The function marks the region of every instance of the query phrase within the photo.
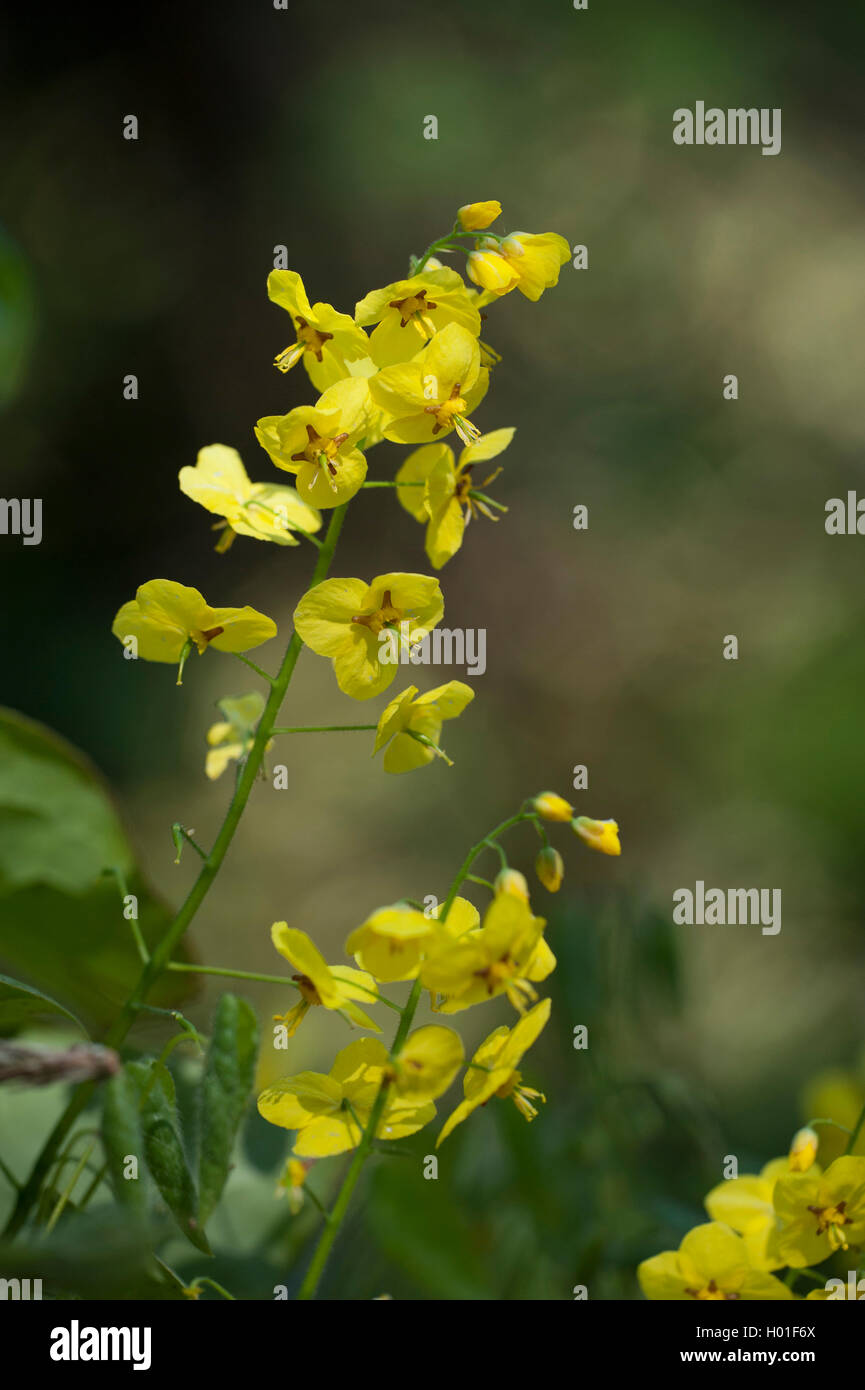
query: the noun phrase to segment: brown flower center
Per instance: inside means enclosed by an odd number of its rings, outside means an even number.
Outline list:
[[[383,594],[380,607],[370,614],[362,614],[352,617],[351,622],[366,627],[373,635],[377,636],[385,626],[395,625],[402,621],[403,613],[392,604],[391,590],[386,590]]]
[[[450,428],[454,423],[454,417],[463,416],[467,408],[467,402],[460,396],[460,383],[455,383],[449,398],[441,403],[434,403],[424,407],[424,412],[435,416],[436,422],[433,428],[433,435],[444,429]]]
[[[304,318],[298,317],[296,324],[297,342],[307,351],[312,352],[318,362],[322,362],[322,351],[326,343],[332,339],[334,335],[314,328],[308,324]]]
[[[291,976],[298,987],[303,998],[308,1004],[315,1005],[321,1005],[322,1001],[313,983],[310,978],[302,974],[298,974]]]
[[[322,436],[318,434],[314,427],[308,424],[306,428],[308,439],[305,449],[291,456],[293,462],[307,462],[324,466],[331,477],[335,477],[337,473],[337,466],[333,461],[339,450],[349,437],[347,432],[332,437]]]
[[[423,290],[414,295],[410,295],[400,300],[390,301],[388,307],[398,310],[401,320],[401,327],[405,327],[414,315],[421,314],[434,310],[438,307],[436,303],[426,300],[427,291]]]

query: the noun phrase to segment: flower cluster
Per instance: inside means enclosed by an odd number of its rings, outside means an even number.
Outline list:
[[[526,877],[508,865],[499,837],[518,822],[530,822],[545,843],[536,862],[539,880],[552,892],[560,886],[563,870],[561,856],[548,843],[542,820],[563,820],[564,798],[544,792],[476,846],[472,858],[489,848],[499,853],[503,867],[488,887],[492,897],[484,913],[456,891],[469,871],[460,874],[445,903],[431,911],[406,900],[374,910],[346,939],[345,950],[359,968],[327,964],[306,933],[278,921],[271,929],[273,944],[296,971],[292,978],[301,998],[285,1015],[274,1016],[291,1037],[312,1005],[339,1012],[347,1022],[370,1031],[381,1031],[358,1004],[383,1002],[402,1013],[407,1035],[389,1052],[377,1038],[358,1039],[339,1052],[329,1074],[303,1072],[277,1080],[260,1094],[257,1107],[266,1120],[297,1133],[288,1170],[298,1177],[297,1159],[312,1160],[357,1148],[367,1130],[377,1140],[392,1140],[415,1133],[436,1116],[435,1103],[464,1067],[463,1099],[444,1122],[436,1146],[476,1109],[496,1097],[511,1100],[528,1122],[536,1117],[543,1094],[524,1082],[520,1063],[549,1020],[550,999],[539,999],[535,986],[549,977],[557,963],[545,936],[546,921],[533,912]],[[421,991],[427,991],[433,1013],[451,1015],[502,997],[517,1011],[515,1026],[500,1025],[489,1034],[467,1062],[460,1036],[452,1029],[435,1023],[408,1032]],[[600,831],[588,837],[576,818],[573,829],[592,848],[619,853],[616,822],[589,822]],[[413,982],[409,1003],[402,1008],[381,994],[382,984]],[[556,874],[548,872],[549,856],[555,856]]]
[[[810,1125],[795,1134],[788,1155],[769,1161],[758,1174],[746,1174],[723,1181],[709,1192],[704,1201],[710,1221],[689,1230],[677,1251],[666,1251],[643,1262],[637,1272],[644,1295],[651,1300],[773,1300],[800,1297],[792,1289],[800,1270],[818,1286],[805,1295],[810,1301],[830,1298],[828,1279],[812,1273],[812,1267],[839,1253],[865,1245],[865,1157],[848,1154],[834,1159],[824,1171],[817,1161],[818,1135]],[[786,1267],[789,1275],[782,1281],[777,1272]]]
[[[454,679],[422,693],[412,684],[390,699],[375,724],[283,728],[275,724],[301,645],[330,661],[339,689],[359,703],[382,696],[397,675],[397,655],[427,640],[444,616],[440,580],[428,574],[386,571],[369,579],[328,576],[346,507],[362,488],[393,488],[401,508],[425,528],[425,550],[436,571],[456,556],[472,519],[497,519],[508,510],[485,492],[501,469],[474,471],[498,458],[512,443],[515,429],[505,425],[483,433],[473,419],[501,357],[480,335],[484,309],[514,289],[533,302],[556,283],[570,250],[561,235],[492,232],[502,208],[494,201],[461,207],[451,231],[410,262],[408,276],[368,292],[349,315],[324,302],[311,303],[299,273],[275,268],[268,278],[268,297],[289,316],[294,338],[274,362],[283,374],[302,364],[318,395],[314,402],[257,420],[254,435],[272,465],[290,482],[252,482],[236,450],[212,444],[178,474],[181,491],[216,518],[217,550],[225,554],[239,537],[295,548],[305,541],[319,552],[312,583],[294,607],[292,640],[275,677],[244,655],[277,634],[273,620],[251,608],[211,608],[198,591],[166,579],[151,580],[118,612],[112,629],[130,657],[177,664],[179,685],[189,653],[217,649],[237,656],[269,685],[269,693],[224,697],[209,733],[206,772],[212,780],[236,763],[237,784],[221,855],[267,750],[278,735],[368,729],[387,773],[404,773],[448,758],[441,746],[442,724],[458,717],[474,698],[471,687]],[[352,964],[329,964],[307,934],[281,920],[270,929],[274,947],[290,965],[297,998],[275,1021],[290,1040],[312,1007],[323,1007],[365,1034],[341,1049],[328,1073],[304,1072],[279,1078],[262,1092],[257,1105],[265,1119],[296,1134],[279,1189],[297,1210],[312,1161],[358,1148],[361,1162],[374,1143],[411,1135],[435,1117],[437,1101],[463,1071],[463,1098],[445,1121],[437,1142],[493,1097],[510,1100],[529,1121],[545,1097],[522,1078],[523,1059],[548,1021],[551,1003],[536,991],[557,964],[523,875],[509,865],[500,837],[521,823],[531,825],[542,842],[534,864],[539,882],[549,893],[559,890],[564,872],[563,856],[549,843],[545,823],[566,821],[589,848],[611,855],[620,853],[617,823],[581,817],[555,793],[542,793],[473,847],[440,907],[402,900],[371,912],[348,936],[344,948]],[[514,1026],[497,1025],[467,1062],[462,1040],[452,1028],[436,1023],[411,1029],[424,991],[435,1015],[451,1015],[501,999],[516,1011]],[[413,446],[391,479],[368,479],[367,453],[382,441]],[[401,1019],[389,1050],[370,1011],[383,1004]],[[330,1220],[303,1287],[313,1289],[337,1226]],[[498,856],[500,869],[493,883],[469,874],[476,858],[489,850]],[[492,894],[483,914],[458,891],[469,877]],[[405,981],[411,988],[405,1004],[388,999],[382,989]],[[467,279],[438,257],[464,254]],[[176,826],[178,851],[188,833]]]

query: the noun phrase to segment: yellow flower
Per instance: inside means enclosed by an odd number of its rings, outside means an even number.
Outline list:
[[[296,545],[300,543],[292,531],[292,526],[312,534],[321,527],[321,517],[318,511],[303,501],[292,486],[251,482],[237,451],[222,445],[211,445],[199,451],[196,465],[183,467],[178,474],[181,491],[210,512],[225,518],[217,550],[223,552],[228,549],[237,534],[285,545]]]
[[[341,1153],[357,1147],[390,1063],[387,1051],[377,1039],[364,1038],[355,1041],[339,1052],[329,1074],[305,1072],[278,1080],[259,1096],[258,1109],[265,1120],[283,1128],[298,1131],[293,1152],[302,1157],[323,1157]],[[374,1137],[380,1140],[394,1140],[415,1133],[435,1116],[435,1105],[431,1102],[419,1102],[396,1095],[387,1100]]]
[[[418,354],[435,334],[449,324],[458,323],[475,338],[480,334],[480,316],[460,275],[451,268],[426,268],[418,274],[371,292],[356,305],[355,315],[357,323],[362,325],[377,324],[369,339],[369,351],[376,365],[381,368],[408,362]]]
[[[865,1243],[865,1158],[848,1156],[836,1159],[822,1175],[816,1170],[789,1173],[779,1179],[774,1190],[774,1210],[783,1224],[778,1236],[778,1250],[784,1261],[795,1268],[818,1264],[835,1251]]]
[[[790,1171],[807,1172],[815,1162],[819,1146],[819,1138],[816,1132],[810,1126],[798,1130],[792,1139],[788,1160]]]
[[[597,820],[581,815],[573,821],[573,827],[578,836],[592,849],[607,855],[618,856],[622,853],[619,838],[619,829],[616,820]]]
[[[564,875],[564,864],[559,851],[548,845],[540,850],[535,860],[535,872],[542,885],[550,892],[557,892],[561,886]]]
[[[483,398],[489,385],[489,371],[480,365],[480,351],[477,339],[458,323],[451,323],[435,335],[426,348],[410,362],[386,368],[369,381],[370,396],[384,415],[384,437],[396,442],[419,443],[433,440],[455,429],[466,445],[480,437],[480,432],[467,417]]]
[[[507,259],[498,253],[498,243],[485,239],[484,243],[478,242],[478,249],[469,252],[467,259],[467,274],[486,294],[495,298],[500,297],[516,288],[519,282],[519,277]]]
[[[441,920],[445,904],[439,904],[433,915],[437,923],[436,936],[439,941],[449,938],[454,940],[480,928],[480,913],[473,903],[461,897],[456,897],[453,902],[445,920]]]
[[[641,1263],[637,1272],[642,1291],[648,1300],[683,1301],[735,1301],[790,1300],[793,1296],[788,1287],[766,1271],[757,1269],[751,1264],[746,1242],[723,1223],[713,1222],[694,1227],[683,1239],[678,1251],[666,1251]]]
[[[554,822],[571,822],[574,812],[573,808],[565,799],[553,792],[544,792],[535,797],[532,801],[532,809],[543,819]]]
[[[403,1048],[392,1064],[392,1079],[396,1093],[416,1102],[434,1100],[447,1090],[465,1060],[464,1048],[461,1038],[453,1030],[436,1025],[429,1025],[415,1030],[409,1035]]]
[[[519,1012],[525,1012],[526,1001],[538,998],[532,984],[547,977],[555,967],[555,957],[543,937],[544,919],[534,917],[526,900],[509,893],[494,896],[479,930],[465,932],[455,940],[448,930],[449,919],[439,931],[420,969],[420,977],[425,987],[445,996],[437,1011],[444,1013],[454,1013],[504,993]]]
[[[710,1191],[705,1198],[705,1207],[713,1221],[725,1223],[743,1237],[751,1264],[757,1269],[772,1270],[782,1266],[787,1262],[778,1254],[777,1237],[780,1226],[773,1204],[773,1196],[777,1181],[790,1170],[788,1160],[783,1157],[768,1162],[758,1175],[744,1174],[737,1178],[723,1181]]]
[[[530,898],[528,884],[524,875],[520,872],[511,868],[503,868],[497,875],[493,884],[495,895],[507,894],[517,897],[528,905]]]
[[[346,377],[371,375],[375,368],[369,356],[370,346],[366,335],[349,315],[337,312],[330,304],[320,303],[310,306],[300,274],[287,270],[274,270],[269,275],[267,285],[269,299],[290,313],[297,341],[277,356],[274,364],[283,372],[288,372],[302,358],[310,379],[320,392]]]
[[[135,598],[122,606],[114,619],[111,632],[122,641],[134,637],[138,657],[146,660],[180,665],[177,684],[181,684],[183,660],[193,644],[201,655],[211,646],[221,651],[244,652],[276,636],[276,623],[251,607],[235,608],[211,608],[197,589],[162,579],[155,579],[139,587]]]
[[[533,301],[538,301],[545,289],[557,285],[561,266],[570,259],[570,248],[564,238],[555,233],[535,234],[515,232],[502,241],[491,238],[481,238],[468,257],[467,272],[470,279],[485,291],[499,297],[516,288],[526,297]]]
[[[311,1006],[320,1006],[343,1013],[355,1025],[378,1032],[379,1028],[353,1000],[374,1001],[377,995],[375,981],[369,973],[342,966],[329,966],[306,933],[288,927],[284,921],[272,924],[271,935],[275,948],[299,972],[292,977],[297,984],[302,999],[284,1015],[275,1015],[273,1019],[286,1025],[288,1036],[293,1036]]]
[[[502,209],[500,202],[496,200],[490,200],[462,206],[458,212],[458,219],[464,230],[469,231],[482,230],[490,226],[493,221],[501,215]]]
[[[210,746],[205,763],[205,771],[208,778],[214,780],[223,774],[230,761],[245,757],[252,745],[256,727],[264,710],[265,702],[260,692],[253,692],[244,696],[223,699],[217,702],[217,707],[225,717],[211,726],[207,733],[207,741]]]
[[[422,957],[434,940],[435,926],[423,913],[404,904],[396,904],[376,911],[359,927],[350,934],[345,944],[346,953],[354,955],[359,965],[384,982],[413,979],[417,976]]]
[[[337,507],[355,495],[365,479],[367,468],[365,457],[356,446],[365,433],[370,419],[369,389],[366,380],[349,378],[339,381],[324,391],[315,404],[296,407],[286,415],[265,417],[258,421],[255,430],[257,439],[277,467],[296,474],[298,490],[302,498],[322,509]]]
[[[286,1162],[282,1173],[278,1181],[275,1196],[280,1197],[286,1194],[290,1212],[295,1215],[302,1209],[304,1198],[304,1187],[309,1169],[313,1166],[311,1162],[305,1162],[291,1156]]]
[[[383,764],[386,773],[402,773],[428,764],[438,756],[453,765],[438,745],[443,721],[457,717],[474,697],[474,691],[463,682],[451,681],[419,696],[417,687],[411,686],[389,703],[378,720],[374,754],[387,744]]]
[[[464,1099],[449,1116],[438,1137],[436,1147],[464,1120],[478,1107],[486,1104],[493,1096],[512,1100],[528,1122],[538,1114],[534,1101],[546,1102],[542,1093],[525,1085],[517,1067],[523,1056],[542,1031],[549,1017],[551,1004],[549,999],[544,999],[523,1016],[512,1029],[502,1025],[488,1036],[475,1053],[464,1077]]]
[[[380,641],[381,635],[390,636],[389,629],[408,633],[411,642],[419,641],[433,630],[443,615],[444,605],[439,583],[431,577],[408,573],[392,573],[375,577],[369,585],[358,579],[328,579],[308,591],[301,599],[294,613],[295,630],[307,646],[318,654],[332,659],[335,676],[341,689],[355,699],[364,700],[381,693],[391,684],[397,673],[398,663],[392,659],[390,643]]]
[[[492,520],[498,520],[484,500],[472,494],[489,485],[501,470],[497,468],[476,486],[472,471],[476,463],[494,458],[509,446],[515,432],[510,426],[482,436],[462,450],[457,463],[452,448],[445,444],[428,444],[408,455],[396,476],[398,501],[416,520],[427,523],[425,548],[433,567],[439,569],[456,553],[462,543],[465,530],[470,520],[482,514]]]

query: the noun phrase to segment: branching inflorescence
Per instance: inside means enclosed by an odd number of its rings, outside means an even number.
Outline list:
[[[430,565],[438,571],[458,552],[473,518],[498,519],[508,509],[486,491],[500,470],[485,467],[513,442],[511,427],[483,434],[472,420],[500,357],[481,337],[482,310],[515,288],[533,302],[555,283],[571,252],[556,233],[500,235],[489,230],[502,208],[492,201],[462,207],[452,230],[411,261],[408,277],[365,295],[351,317],[324,303],[310,304],[298,273],[277,268],[268,276],[268,296],[290,315],[295,339],[275,360],[283,373],[302,363],[319,395],[315,403],[257,421],[255,436],[275,467],[293,476],[293,485],[251,482],[239,454],[224,445],[210,445],[178,475],[182,492],[217,517],[218,551],[227,552],[240,537],[317,551],[312,583],[295,607],[293,632],[278,672],[272,676],[245,655],[276,635],[276,623],[253,608],[211,607],[197,590],[162,578],[145,583],[118,612],[112,628],[130,657],[175,665],[179,685],[192,650],[232,653],[263,680],[266,690],[219,701],[221,719],[208,730],[207,776],[215,778],[236,763],[238,780],[222,827],[210,851],[202,850],[182,827],[174,827],[178,853],[189,840],[204,862],[185,903],[152,954],[140,943],[142,977],[105,1041],[119,1047],[162,971],[187,969],[253,979],[270,977],[174,962],[174,952],[219,870],[267,751],[283,735],[367,730],[388,774],[401,774],[444,760],[442,726],[465,711],[475,691],[455,679],[422,694],[411,685],[388,702],[375,723],[309,727],[278,723],[284,697],[302,647],[330,660],[340,690],[357,702],[382,696],[397,675],[400,654],[428,640],[443,617],[444,599],[437,577],[391,571],[366,579],[328,577],[350,500],[363,488],[393,487],[400,505],[423,527]],[[434,1119],[436,1102],[463,1069],[464,1097],[440,1128],[437,1144],[492,1097],[511,1100],[529,1121],[544,1097],[521,1078],[522,1059],[548,1021],[550,1005],[534,988],[556,968],[543,920],[532,911],[526,879],[509,865],[502,839],[515,827],[528,823],[540,837],[535,873],[547,891],[558,891],[564,870],[561,855],[548,841],[547,825],[569,823],[587,846],[607,854],[620,854],[617,824],[576,815],[562,796],[542,792],[470,847],[442,903],[402,900],[371,912],[345,941],[355,965],[329,964],[304,932],[281,921],[272,925],[273,946],[290,963],[297,1001],[275,1021],[290,1038],[311,1007],[324,1007],[367,1034],[341,1048],[328,1074],[306,1072],[277,1079],[257,1099],[263,1118],[296,1134],[281,1184],[297,1204],[312,1162],[351,1151],[354,1155],[321,1235],[299,1295],[312,1297],[366,1159],[376,1146],[412,1134]],[[435,1013],[449,1016],[503,996],[515,1010],[514,1025],[496,1027],[467,1063],[460,1035],[442,1023],[411,1029],[424,990]],[[56,1153],[88,1098],[83,1086],[59,1122],[20,1197],[11,1228],[21,1224]],[[415,446],[391,481],[367,479],[367,451],[382,440]],[[459,892],[467,880],[486,885],[492,896],[484,915]],[[389,1048],[374,1015],[381,1004],[399,1015]],[[494,854],[500,867],[493,882],[472,875],[476,858]],[[384,997],[381,987],[412,982],[404,1005]],[[436,258],[464,251],[468,280]],[[446,440],[460,439],[458,455]]]

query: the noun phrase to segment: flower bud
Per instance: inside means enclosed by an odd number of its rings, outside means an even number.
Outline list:
[[[311,1161],[304,1162],[294,1157],[289,1157],[280,1176],[275,1193],[276,1197],[287,1196],[289,1209],[295,1216],[301,1209],[304,1202],[304,1186],[309,1170],[313,1165]]]
[[[485,229],[502,213],[501,203],[496,200],[466,204],[460,208],[458,214],[458,219],[463,229],[470,232]]]
[[[515,287],[518,280],[505,258],[492,251],[471,251],[467,258],[467,276],[485,291],[490,291],[496,294],[502,294]]]
[[[567,822],[573,820],[574,808],[563,798],[552,792],[544,792],[535,797],[531,803],[533,810],[545,820],[557,822]]]
[[[529,903],[529,888],[525,876],[517,870],[507,868],[501,870],[494,881],[494,889],[496,896],[507,894],[521,899]]]
[[[581,815],[572,821],[573,831],[592,849],[608,855],[617,856],[621,854],[618,826],[615,820],[597,820]]]
[[[812,1166],[816,1159],[819,1142],[818,1134],[811,1127],[804,1127],[795,1134],[791,1143],[788,1160],[790,1172],[805,1172]]]
[[[557,892],[561,885],[564,874],[564,865],[561,855],[551,846],[546,846],[537,855],[534,866],[537,877],[543,886],[550,892]]]

